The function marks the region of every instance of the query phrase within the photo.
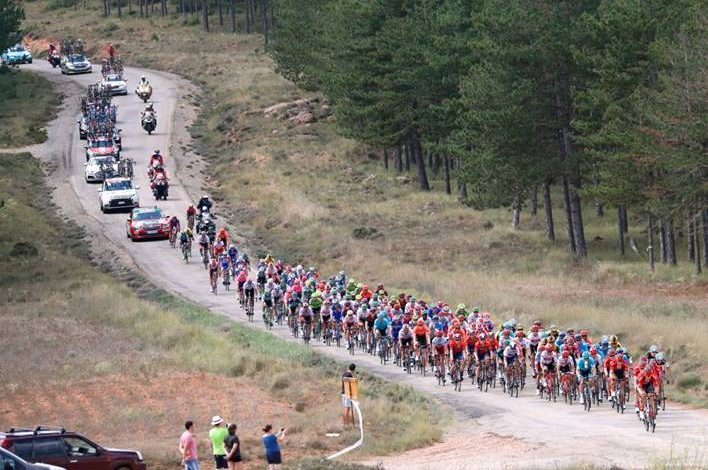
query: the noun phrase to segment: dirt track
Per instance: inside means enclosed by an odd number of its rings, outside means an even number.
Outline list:
[[[631,412],[619,417],[605,405],[586,413],[579,405],[549,404],[538,399],[527,389],[518,400],[509,398],[497,391],[481,394],[465,382],[461,394],[448,387],[440,388],[431,377],[423,379],[416,374],[409,375],[392,365],[380,366],[378,359],[359,353],[352,358],[345,350],[313,344],[314,348],[341,361],[356,361],[359,367],[391,380],[396,380],[432,395],[455,410],[456,415],[444,442],[429,449],[381,459],[386,468],[430,468],[443,463],[448,469],[464,468],[565,467],[587,462],[601,467],[646,468],[656,459],[672,458],[692,468],[708,465],[708,413],[671,404],[666,412],[659,414],[656,434],[647,434]],[[138,268],[151,280],[162,287],[240,322],[246,322],[246,316],[237,308],[234,294],[210,295],[205,270],[195,262],[187,266],[166,242],[133,243],[125,237],[125,214],[101,214],[98,204],[97,186],[86,184],[83,179],[84,143],[78,139],[76,121],[78,110],[77,94],[98,78],[98,74],[65,77],[42,61],[26,67],[57,82],[67,98],[58,118],[48,128],[49,143],[27,149],[45,161],[57,164],[51,183],[55,190],[55,199],[64,214],[87,229],[97,250]],[[160,148],[166,156],[166,165],[171,176],[170,198],[157,204],[169,214],[183,215],[187,205],[202,181],[199,162],[187,161],[180,148],[188,139],[184,126],[191,113],[189,107],[176,106],[183,94],[195,92],[185,81],[169,74],[128,68],[129,89],[133,90],[141,72],[148,77],[155,91],[153,99],[158,113],[158,131],[150,137],[140,128],[138,116],[143,105],[134,94],[117,98],[119,126],[123,129],[124,155],[136,158],[142,206],[154,204],[145,175],[147,160],[153,148]],[[285,327],[275,327],[273,333],[289,341],[290,335]]]

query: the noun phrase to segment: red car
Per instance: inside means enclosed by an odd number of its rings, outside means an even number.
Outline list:
[[[118,146],[112,137],[99,137],[95,139],[89,139],[86,147],[86,161],[88,162],[91,157],[112,155],[119,159],[120,151]]]
[[[168,239],[170,234],[169,223],[169,218],[163,214],[161,209],[155,207],[153,208],[137,208],[132,210],[129,217],[126,222],[126,233],[127,237],[134,241],[142,239]]]

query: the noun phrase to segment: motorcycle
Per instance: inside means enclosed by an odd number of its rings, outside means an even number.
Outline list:
[[[156,116],[151,113],[147,113],[142,117],[141,122],[142,127],[150,136],[156,128],[157,123]]]
[[[60,65],[60,58],[59,54],[55,53],[48,55],[47,60],[52,66],[54,68],[55,68]]]
[[[216,230],[216,226],[213,220],[214,216],[207,213],[201,216],[198,221],[197,226],[197,233],[206,232],[209,236],[212,241],[212,243],[215,238]]]
[[[152,186],[153,194],[156,200],[162,199],[166,200],[168,196],[168,190],[169,186],[168,181],[164,178],[157,178],[153,181]]]
[[[135,91],[135,92],[141,100],[145,103],[151,98],[152,93],[152,89],[151,85],[144,85],[140,84]]]
[[[122,144],[121,129],[114,129],[113,134],[113,139],[119,152],[122,150]]]

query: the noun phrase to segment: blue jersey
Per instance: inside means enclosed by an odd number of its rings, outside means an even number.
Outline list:
[[[577,368],[578,372],[584,375],[591,374],[594,369],[595,365],[595,361],[591,358],[586,359],[582,358],[577,361]]]
[[[341,322],[342,320],[342,309],[338,306],[334,306],[332,310],[332,319],[336,322]]]
[[[378,330],[382,331],[386,331],[390,323],[388,318],[377,318],[374,323],[374,327]]]
[[[391,327],[392,332],[392,336],[394,339],[398,339],[400,330],[402,329],[403,325],[403,321],[399,318],[397,319],[393,319],[390,325]]]

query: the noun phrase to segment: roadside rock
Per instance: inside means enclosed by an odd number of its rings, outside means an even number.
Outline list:
[[[396,178],[396,182],[399,184],[407,184],[410,182],[410,178],[406,176],[397,176]]]

